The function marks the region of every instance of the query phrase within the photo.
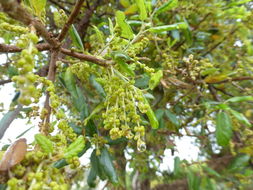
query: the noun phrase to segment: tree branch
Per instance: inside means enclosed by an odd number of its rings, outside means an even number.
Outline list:
[[[61,32],[58,37],[58,40],[61,41],[64,39],[70,27],[74,20],[77,16],[78,15],[84,1],[85,0],[78,0],[76,4],[68,19],[68,20],[65,24]]]
[[[58,59],[59,51],[57,48],[56,50],[52,50],[50,62],[49,67],[48,76],[48,80],[54,82],[56,73],[56,62]],[[48,130],[48,124],[50,121],[51,110],[50,103],[50,96],[48,91],[46,97],[46,98],[44,106],[45,109],[47,109],[47,115],[44,121],[44,125],[42,125],[41,132],[46,135],[47,135],[49,131]]]
[[[77,28],[78,33],[80,33],[80,36],[82,40],[84,39],[86,32],[87,29],[89,25],[91,17],[92,17],[94,10],[96,10],[96,9],[102,1],[103,0],[97,0],[94,2],[92,7],[88,7],[88,9],[80,22],[80,23]]]
[[[57,6],[61,9],[65,11],[66,13],[70,14],[70,11],[67,9],[57,1],[51,0],[49,0],[51,3]]]
[[[110,64],[110,61],[102,59],[100,59],[94,56],[88,55],[82,53],[78,53],[64,48],[61,48],[61,51],[62,53],[67,55],[70,56],[77,58],[81,60],[89,61],[98,65],[106,67],[107,66]]]
[[[225,83],[233,81],[240,81],[249,80],[253,80],[253,77],[249,76],[241,76],[243,77],[238,77],[227,79],[221,81],[215,82],[211,82],[207,84],[218,84]]]
[[[208,85],[208,89],[209,89],[215,101],[220,102],[222,101],[220,97],[218,95],[216,91],[212,85]]]
[[[0,42],[0,53],[10,53],[21,52],[22,50],[23,49],[16,46],[12,45],[2,44]],[[50,47],[48,43],[40,43],[42,44],[37,44],[36,47],[38,50],[38,51],[42,51],[49,50],[50,48]]]
[[[110,61],[102,59],[96,57],[91,55],[87,55],[82,53],[74,52],[70,50],[63,48],[61,48],[60,51],[64,54],[77,58],[81,60],[89,61],[93,63],[97,64],[101,66],[109,66],[107,65],[111,62]],[[21,52],[22,50],[22,49],[16,46],[12,45],[0,44],[0,53],[10,53]],[[36,47],[39,51],[43,51],[48,50],[50,49],[50,45],[46,43],[42,43],[44,44],[40,44],[36,45]]]
[[[218,88],[214,86],[213,87],[214,89],[221,92],[226,95],[227,95],[231,97],[235,97],[234,96],[225,90],[220,88]]]
[[[221,44],[229,37],[233,34],[235,33],[238,28],[235,28],[227,35],[219,42],[214,45],[208,50],[201,55],[201,56],[205,56],[210,53],[215,49]]]
[[[34,18],[33,17],[27,10],[20,5],[17,1],[13,0],[0,0],[0,3],[4,12],[6,13],[12,18],[23,23],[24,24],[28,26],[31,25],[33,25],[38,33],[51,45],[54,47],[59,47],[60,45],[60,43],[53,37],[52,33],[49,33],[44,25],[38,20]]]
[[[12,80],[10,79],[6,79],[8,80],[2,80],[0,81],[0,85],[4,85],[4,84],[12,82]]]

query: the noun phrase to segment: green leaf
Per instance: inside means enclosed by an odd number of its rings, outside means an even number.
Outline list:
[[[154,112],[153,111],[149,103],[145,97],[143,96],[145,103],[146,105],[147,103],[148,107],[146,114],[150,122],[150,124],[153,129],[157,129],[159,127],[159,123]]]
[[[236,111],[232,109],[229,109],[230,113],[232,113],[236,119],[240,121],[242,123],[248,126],[251,126],[251,124],[248,120],[243,114]]]
[[[97,128],[93,120],[89,120],[85,126],[85,135],[91,137],[95,136],[93,135],[95,134],[99,133],[98,132]]]
[[[67,163],[66,159],[62,159],[57,161],[53,164],[53,167],[57,168],[58,169],[59,169],[69,164]]]
[[[4,136],[5,132],[13,121],[17,116],[22,108],[23,107],[19,104],[17,108],[15,108],[15,110],[10,111],[5,114],[0,121],[0,139]]]
[[[125,20],[125,14],[121,11],[117,11],[116,14],[116,19],[117,23],[121,29],[121,36],[128,39],[133,39],[134,35],[132,30],[130,26]]]
[[[101,97],[105,98],[106,96],[106,94],[103,88],[100,83],[97,82],[95,77],[92,73],[92,75],[90,75],[89,80],[91,84],[96,90]]]
[[[19,90],[14,96],[12,100],[12,102],[16,102],[20,96],[20,95],[21,94]]]
[[[183,22],[179,22],[181,23],[170,24],[172,25],[166,25],[155,27],[150,28],[149,31],[153,33],[158,33],[158,34],[160,33],[169,31],[177,29],[187,29],[188,27],[187,23]]]
[[[83,136],[79,136],[76,140],[69,145],[65,151],[64,156],[64,158],[71,158],[78,155],[78,153],[82,151],[85,146],[84,136],[83,138]]]
[[[24,4],[29,7],[32,6],[30,4],[30,0],[23,0]]]
[[[148,85],[150,77],[146,74],[142,74],[144,75],[140,75],[139,78],[138,77],[135,81],[135,86],[139,88],[148,88]]]
[[[217,106],[218,109],[227,110],[231,108],[227,105],[228,104],[223,103],[219,104]]]
[[[136,3],[140,14],[139,16],[142,21],[146,19],[147,17],[147,13],[145,4],[146,4],[145,0],[135,0]]]
[[[157,71],[156,73],[152,74],[152,75],[149,81],[149,88],[152,90],[159,84],[161,79],[163,76],[163,71],[161,70]]]
[[[6,190],[7,189],[7,185],[5,184],[0,184],[0,190]]]
[[[114,29],[112,21],[109,17],[108,19],[109,25],[110,34],[113,35],[114,35]]]
[[[125,15],[129,15],[136,14],[138,10],[138,7],[136,3],[131,4],[125,11],[124,10]]]
[[[102,166],[100,165],[99,158],[96,154],[96,150],[93,150],[93,151],[90,158],[91,165],[91,169],[88,177],[87,182],[90,187],[92,187],[96,184],[95,183],[96,176],[99,176],[101,180],[105,180],[106,178],[106,176]]]
[[[10,65],[9,65],[7,69],[7,73],[11,79],[13,76],[19,75],[18,74],[18,69],[17,68]]]
[[[173,172],[175,176],[178,176],[180,173],[181,168],[180,167],[180,159],[178,156],[174,158],[174,172]]]
[[[77,124],[73,122],[69,122],[68,124],[73,130],[77,135],[81,135],[83,130],[82,127],[78,126]]]
[[[114,59],[117,60],[127,61],[131,60],[131,57],[130,57],[126,54],[122,52],[119,51],[115,51],[111,53]]]
[[[162,109],[157,109],[156,111],[155,109],[155,114],[157,119],[159,123],[159,129],[162,128],[164,128],[165,123],[164,122],[163,115],[164,117],[164,110]]]
[[[163,118],[164,112],[164,110],[162,109],[157,109],[155,112],[156,117],[159,121]]]
[[[45,136],[41,134],[36,134],[35,137],[35,139],[37,143],[41,148],[42,150],[48,154],[53,152],[53,144],[51,140],[50,140]]]
[[[222,111],[224,112],[219,112],[216,117],[216,137],[218,145],[222,146],[226,146],[228,145],[230,140],[232,136],[232,124],[229,116],[226,112]]]
[[[87,179],[87,183],[89,186],[90,187],[95,188],[96,187],[96,183],[95,180],[96,182],[97,173],[96,169],[93,167],[91,167],[91,168],[88,175]]]
[[[41,18],[42,14],[45,10],[45,8],[47,0],[28,0],[30,1],[30,5],[31,5],[37,17],[38,16],[40,18]]]
[[[144,94],[143,94],[146,99],[150,99],[154,100],[156,98],[150,93],[146,93]]]
[[[207,183],[208,181],[207,186],[208,190],[217,190],[217,185],[214,179],[207,178]]]
[[[112,160],[108,151],[104,146],[101,151],[101,155],[99,157],[99,161],[100,165],[103,169],[105,173],[109,179],[112,183],[117,183],[118,181],[117,175],[115,169],[113,165]]]
[[[99,43],[104,44],[104,36],[102,32],[95,26],[93,24],[93,27],[96,33],[97,38]]]
[[[120,67],[121,70],[133,77],[135,76],[135,74],[131,67],[123,61],[121,60],[119,60],[118,63]]]
[[[86,102],[86,100],[82,91],[80,87],[76,86],[77,85],[76,82],[74,75],[69,67],[66,71],[64,75],[64,82],[65,86],[70,94],[75,108],[80,112],[80,119],[82,120],[87,117],[88,117],[88,106]]]
[[[203,70],[199,73],[203,76],[208,75],[210,75],[215,73],[220,70],[217,68],[207,68]]]
[[[30,127],[26,130],[16,137],[16,139],[20,138],[21,137],[33,128],[35,127],[33,126]]]
[[[246,164],[248,164],[251,157],[250,156],[246,154],[241,154],[243,155],[238,155],[237,157],[233,159],[228,168],[228,169],[233,170],[237,170],[242,168],[246,166],[248,165]]]
[[[88,117],[89,113],[88,106],[86,102],[86,100],[82,91],[80,87],[76,86],[77,98],[75,97],[73,97],[73,100],[75,108],[80,112],[80,119],[82,120],[87,117]]]
[[[124,62],[131,60],[131,58],[126,54],[125,53],[116,51],[117,52],[112,52],[112,56],[114,60],[117,60],[115,61],[119,64],[121,71],[122,71],[130,75],[131,76],[135,76],[135,74],[132,68],[127,64]]]
[[[127,21],[128,24],[134,26],[140,26],[144,23],[142,21],[134,20],[131,20]]]
[[[169,110],[165,110],[165,114],[167,117],[171,122],[173,124],[177,127],[181,126],[180,125],[180,121],[176,118],[178,117],[170,111]]]
[[[204,171],[208,173],[210,175],[220,178],[221,176],[221,175],[211,168],[206,166],[203,166]]]
[[[158,8],[155,12],[156,16],[157,15],[164,12],[172,9],[178,6],[178,0],[170,0],[168,1]]]
[[[250,2],[252,0],[236,0],[238,1],[234,1],[229,4],[228,3],[228,7],[231,7],[236,6]]]
[[[101,111],[104,107],[104,103],[103,102],[99,104],[93,109],[93,110],[91,114],[84,120],[84,125],[87,125],[88,121],[96,114]]]
[[[225,101],[228,102],[234,102],[232,103],[236,102],[249,101],[253,101],[253,96],[241,96],[239,97],[234,97],[227,100]]]
[[[74,98],[78,98],[78,96],[76,88],[76,81],[73,73],[72,72],[70,67],[68,67],[64,75],[64,82],[67,89],[71,94]]]
[[[189,190],[200,190],[200,188],[201,178],[197,175],[192,172],[193,171],[188,171],[187,175],[187,179]]]
[[[66,159],[61,159],[57,161],[52,165],[52,166],[59,169],[69,164],[67,163]],[[82,151],[78,153],[78,157],[80,157],[84,155],[84,154],[91,146],[90,142],[88,142]]]
[[[119,1],[121,5],[125,8],[129,7],[131,4],[129,0],[121,0]]]
[[[123,137],[113,140],[108,137],[106,137],[104,138],[108,141],[107,142],[106,144],[111,145],[118,145],[119,144],[128,142],[128,139],[124,137]]]
[[[70,37],[75,46],[81,50],[84,51],[84,49],[82,41],[74,25],[72,24],[70,29],[69,31]]]

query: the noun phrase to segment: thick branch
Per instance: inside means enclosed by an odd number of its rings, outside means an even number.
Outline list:
[[[22,48],[16,47],[18,46],[4,44],[0,44],[0,53],[10,53],[21,52],[22,50]],[[37,44],[36,47],[38,50],[38,51],[42,51],[49,50],[50,48],[49,44],[47,43],[43,43],[41,44]]]
[[[64,54],[77,58],[81,60],[89,61],[99,65],[102,66],[108,66],[109,61],[102,59],[96,57],[91,55],[86,55],[86,54],[74,52],[70,50],[63,48],[61,48],[60,51]],[[22,50],[22,49],[16,46],[12,45],[0,44],[0,53],[10,53],[21,52]],[[46,43],[42,43],[44,44],[40,44],[36,45],[36,47],[39,51],[43,51],[48,50],[50,49],[50,45]]]
[[[58,38],[59,41],[62,41],[65,37],[70,27],[74,20],[77,16],[78,15],[84,1],[85,0],[78,0],[76,4],[68,19],[68,20],[64,26]]]
[[[45,26],[38,20],[34,18],[33,17],[29,12],[18,3],[18,1],[14,0],[0,0],[0,3],[4,12],[6,13],[12,18],[19,21],[28,26],[31,25],[33,25],[38,33],[51,45],[54,47],[58,47],[60,44],[53,36],[52,34],[48,32]]]

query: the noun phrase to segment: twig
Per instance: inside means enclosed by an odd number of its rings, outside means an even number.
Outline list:
[[[12,82],[12,80],[10,79],[5,79],[7,80],[2,80],[0,81],[0,85],[4,85],[4,84]]]
[[[231,97],[235,97],[233,95],[223,89],[215,87],[214,85],[213,87],[214,89],[221,92],[226,95],[230,96]]]
[[[109,65],[110,61],[102,59],[100,59],[94,56],[88,55],[82,53],[78,53],[64,48],[61,48],[61,51],[62,53],[67,55],[70,56],[77,58],[81,60],[89,61],[101,66],[104,66],[105,67]]]
[[[233,34],[235,33],[238,28],[235,28],[227,35],[219,42],[214,45],[208,50],[201,55],[201,56],[205,56],[210,53],[215,49],[221,44],[229,37]]]
[[[73,22],[74,20],[77,16],[78,15],[84,1],[85,0],[78,0],[76,4],[68,19],[68,20],[65,24],[60,34],[59,35],[58,40],[61,41],[64,39],[68,31],[68,30]]]
[[[49,0],[51,3],[57,6],[61,9],[65,11],[66,13],[70,14],[70,11],[63,6],[57,1],[51,0]]]
[[[48,80],[52,81],[52,83],[55,79],[56,71],[56,62],[58,59],[59,51],[57,48],[56,50],[52,50],[51,55],[50,63],[49,65]],[[45,134],[46,136],[48,133],[48,123],[50,122],[51,108],[49,102],[49,100],[50,96],[48,91],[46,97],[46,98],[44,106],[45,109],[47,109],[47,117],[45,119],[44,125],[42,127],[41,132]]]
[[[209,89],[215,101],[221,102],[222,100],[221,99],[216,92],[216,91],[212,85],[208,85],[208,89]]]

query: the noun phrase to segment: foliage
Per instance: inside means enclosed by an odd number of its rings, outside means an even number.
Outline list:
[[[186,189],[194,190],[203,189],[251,189],[253,182],[252,178],[253,172],[252,165],[253,147],[252,132],[253,114],[252,108],[253,98],[252,92],[253,80],[253,41],[252,37],[253,19],[253,3],[248,0],[128,0],[96,0],[92,1],[76,0],[47,1],[29,0],[18,1],[12,0],[0,0],[0,35],[4,43],[0,44],[0,53],[6,55],[8,59],[2,66],[0,71],[1,85],[12,83],[17,93],[10,106],[0,123],[0,133],[1,137],[14,119],[25,115],[26,119],[41,118],[38,127],[40,133],[35,135],[34,143],[28,145],[29,149],[26,153],[26,145],[22,144],[23,149],[17,152],[17,141],[8,150],[4,149],[0,165],[5,165],[7,157],[16,162],[1,170],[0,189],[49,189],[58,190],[96,187],[100,181],[107,180],[106,187],[112,189]],[[176,138],[192,137],[201,151],[202,161],[191,162],[175,157],[173,171],[163,171],[160,166],[166,150],[177,151]],[[78,160],[88,149],[91,153],[90,162],[83,166]],[[128,172],[126,165],[133,169]],[[44,105],[39,104],[45,100]]]

